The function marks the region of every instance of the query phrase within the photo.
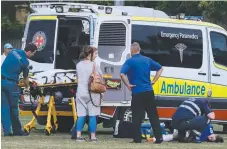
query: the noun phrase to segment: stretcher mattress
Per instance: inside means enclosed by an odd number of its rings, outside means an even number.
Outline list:
[[[29,76],[29,81],[37,84],[37,86],[51,86],[58,85],[63,84],[61,85],[73,84],[77,83],[77,78],[76,71],[74,70],[70,70],[56,69],[52,69],[54,70],[50,70],[42,72],[31,74]],[[20,83],[22,83],[22,79],[23,79],[22,77]]]

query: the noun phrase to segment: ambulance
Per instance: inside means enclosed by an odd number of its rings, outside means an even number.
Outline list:
[[[26,26],[22,40],[22,50],[28,42],[32,42],[36,44],[38,48],[37,54],[29,60],[33,68],[31,72],[45,71],[52,69],[76,69],[76,65],[79,60],[79,55],[84,45],[90,45],[98,48],[98,55],[96,62],[101,68],[108,89],[105,95],[101,107],[101,114],[99,118],[99,122],[103,122],[103,127],[113,127],[116,120],[131,121],[131,93],[123,83],[120,78],[120,71],[123,64],[130,56],[130,46],[132,42],[138,42],[141,47],[141,54],[151,58],[159,63],[163,66],[164,70],[158,82],[153,86],[158,108],[158,112],[160,119],[168,124],[171,120],[173,114],[182,101],[191,97],[209,99],[211,102],[212,108],[216,115],[214,122],[223,125],[224,131],[227,127],[227,31],[223,28],[217,25],[205,22],[175,19],[171,19],[168,15],[161,11],[150,8],[144,8],[128,6],[104,6],[92,4],[74,3],[34,3],[30,5],[32,12],[28,17]],[[64,129],[69,130],[73,124],[72,114],[66,113],[70,111],[66,104],[61,105],[57,105],[59,129]],[[30,112],[29,104],[20,103],[20,114],[24,115]],[[150,72],[151,80],[156,72]]]

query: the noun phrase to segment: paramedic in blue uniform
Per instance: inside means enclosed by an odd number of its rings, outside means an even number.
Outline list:
[[[27,44],[24,50],[19,50],[15,49],[11,50],[11,51],[6,58],[1,67],[1,121],[3,128],[4,136],[10,136],[14,135],[17,136],[21,136],[25,134],[21,131],[21,124],[19,118],[18,103],[20,92],[19,94],[18,82],[19,76],[22,71],[23,73],[25,88],[26,86],[25,90],[28,90],[29,86],[28,77],[29,68],[28,70],[29,62],[27,58],[28,57],[29,58],[34,55],[37,49],[37,47],[32,43],[28,43],[30,44]],[[12,132],[11,129],[11,125],[12,127]]]
[[[209,101],[205,99],[199,99],[192,98],[185,100],[178,108],[172,118],[172,126],[173,128],[178,130],[178,141],[181,142],[187,142],[187,140],[185,140],[186,132],[190,132],[190,134],[192,137],[190,141],[195,142],[199,141],[201,134],[208,125],[209,124],[211,120],[215,119],[215,115],[212,111],[209,105]]]
[[[157,111],[156,104],[154,97],[154,92],[152,86],[152,85],[156,83],[156,82],[160,76],[163,70],[162,66],[156,62],[151,59],[140,54],[140,46],[138,43],[134,42],[131,46],[131,55],[132,57],[126,61],[122,67],[120,76],[127,87],[131,92],[132,90],[132,100],[131,104],[132,114],[132,122],[134,126],[134,133],[133,142],[137,143],[141,143],[142,138],[141,137],[140,127],[141,127],[142,120],[146,111],[153,128],[156,141],[155,143],[162,143],[163,139],[162,138],[162,132]],[[156,75],[151,83],[150,76],[150,71],[156,71]]]

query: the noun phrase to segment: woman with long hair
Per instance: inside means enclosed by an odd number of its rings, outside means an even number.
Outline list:
[[[101,95],[96,93],[93,93],[89,94],[88,88],[88,84],[90,76],[93,70],[94,69],[98,75],[99,73],[100,77],[102,77],[102,73],[100,68],[94,63],[94,61],[97,56],[98,51],[95,47],[87,46],[85,46],[82,51],[80,55],[80,57],[81,61],[78,63],[76,67],[78,80],[78,86],[76,96],[76,105],[78,118],[75,127],[76,131],[72,131],[77,133],[72,134],[72,138],[74,138],[78,141],[85,141],[85,138],[82,137],[82,132],[86,119],[87,116],[89,116],[89,122],[88,126],[89,126],[90,137],[90,141],[95,142],[97,141],[96,135],[97,119],[96,119],[99,114],[100,116],[100,110],[101,112],[100,106],[96,106],[101,102]]]

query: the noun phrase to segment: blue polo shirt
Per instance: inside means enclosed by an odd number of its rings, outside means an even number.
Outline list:
[[[121,72],[122,73],[126,75],[128,77],[130,84],[135,85],[137,85],[136,86],[132,88],[132,94],[136,94],[142,92],[150,91],[153,90],[152,87],[150,77],[150,71],[157,71],[161,69],[162,67],[161,65],[149,58],[140,54],[136,54],[126,61],[122,67]]]
[[[210,123],[207,128],[202,132],[200,137],[200,141],[203,142],[208,140],[208,136],[212,135],[213,133],[214,135],[213,127]]]
[[[19,50],[15,49],[13,50],[10,51],[10,52],[3,63],[1,67],[1,75],[7,78],[12,79],[16,81],[20,80],[19,79],[19,76],[21,72],[23,72],[23,76],[26,77],[28,76],[29,68],[28,70],[29,62],[25,53],[23,50]]]

